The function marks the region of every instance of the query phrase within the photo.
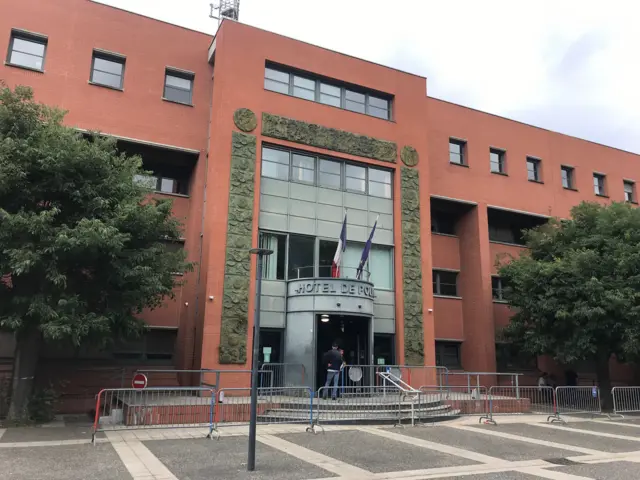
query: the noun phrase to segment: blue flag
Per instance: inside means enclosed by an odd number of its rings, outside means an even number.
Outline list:
[[[362,280],[362,273],[365,265],[368,259],[369,253],[371,248],[372,242],[376,228],[378,219],[376,219],[373,228],[363,250],[361,258],[359,265],[357,269],[357,279]]]

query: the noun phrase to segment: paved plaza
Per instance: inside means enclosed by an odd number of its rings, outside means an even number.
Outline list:
[[[480,424],[474,417],[432,425],[396,427],[386,426],[332,426],[317,434],[307,433],[302,425],[259,426],[258,431],[257,472],[246,472],[247,427],[222,427],[220,440],[206,439],[207,429],[138,430],[99,433],[95,445],[91,445],[91,428],[86,422],[59,421],[43,427],[0,429],[0,478],[14,480],[102,480],[123,479],[146,480],[275,480],[338,479],[413,480],[437,478],[463,478],[468,480],[601,479],[640,479],[640,419],[570,419],[566,425],[545,423],[546,417],[497,417],[498,426]]]

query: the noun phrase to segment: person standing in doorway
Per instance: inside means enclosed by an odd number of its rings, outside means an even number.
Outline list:
[[[336,342],[333,342],[332,349],[326,352],[323,357],[323,363],[327,369],[327,373],[325,387],[329,387],[332,383],[331,394],[332,400],[336,400],[337,398],[338,383],[340,372],[343,362],[342,356],[339,350]],[[327,392],[327,388],[324,389],[323,398],[326,398]]]

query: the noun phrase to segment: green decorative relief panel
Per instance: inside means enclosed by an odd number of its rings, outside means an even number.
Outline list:
[[[251,132],[256,128],[257,124],[257,120],[256,116],[254,112],[246,108],[238,108],[234,113],[233,119],[235,124],[237,128],[245,132]]]
[[[421,256],[419,172],[416,170],[403,167],[401,171],[401,206],[403,270],[404,318],[405,365],[424,365],[424,359],[422,273]]]
[[[409,167],[413,167],[417,165],[419,161],[419,157],[418,153],[416,149],[410,146],[404,146],[401,151],[401,158],[404,164]]]
[[[247,357],[248,308],[251,256],[249,252],[251,245],[253,219],[254,180],[256,156],[256,136],[233,131],[232,141],[230,183],[223,295],[221,333],[219,352],[219,360],[221,364],[245,364]]]
[[[262,134],[266,136],[325,149],[388,162],[396,162],[397,154],[397,145],[393,142],[374,138],[288,118],[266,113],[262,113]]]

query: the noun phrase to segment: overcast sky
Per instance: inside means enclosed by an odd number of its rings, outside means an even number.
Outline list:
[[[344,53],[428,77],[428,95],[640,154],[640,30],[637,26],[640,10],[631,0],[592,1],[554,0],[437,0],[241,0],[240,15],[241,22]],[[214,35],[218,23],[209,17],[211,0],[100,0],[105,3]]]

